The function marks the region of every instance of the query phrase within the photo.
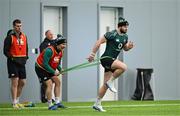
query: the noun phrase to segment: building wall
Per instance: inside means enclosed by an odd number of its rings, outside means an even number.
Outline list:
[[[180,14],[179,16],[180,8],[180,1],[177,0],[177,6],[178,4],[177,9],[177,29],[176,27],[177,31],[177,34],[176,32],[177,36],[177,44],[176,42],[177,48],[177,79],[178,77],[177,84],[178,82],[177,87],[177,88],[180,88],[180,83],[179,85],[180,81],[180,70],[179,72],[180,68],[180,53],[179,55],[180,51],[180,45],[179,47],[180,43],[180,38],[179,40],[180,36],[180,33],[178,33],[180,30],[180,20],[179,22],[180,18]],[[178,98],[180,98],[180,89],[178,89],[177,94],[178,92]]]
[[[177,34],[177,8],[176,1],[167,1],[162,3],[160,2],[154,2],[152,5],[152,22],[154,22],[152,28],[152,64],[155,69],[155,79],[155,84],[156,90],[155,88],[156,98],[159,99],[178,99],[177,96],[178,84],[178,77],[177,72],[178,74],[177,65],[177,54],[179,54],[177,51],[177,39],[178,41]],[[162,81],[164,82],[162,84],[161,80]],[[168,95],[167,93],[168,90]]]
[[[96,40],[97,38],[97,4],[95,0],[84,1],[78,0],[72,1],[74,0],[72,0],[69,5],[68,14],[68,35],[69,41],[68,39],[69,44],[68,49],[68,66],[70,67],[87,61],[86,59],[88,56],[90,52],[92,46]],[[96,67],[92,67],[90,68],[84,69],[76,71],[71,71],[73,72],[68,73],[68,101],[87,101],[91,100],[96,97],[97,91],[97,69]]]
[[[179,44],[180,44],[178,31],[180,26],[179,17],[180,19],[179,10],[180,2],[177,0],[161,0],[157,1],[153,0],[114,0],[110,1],[106,0],[0,0],[0,33],[1,37],[0,48],[1,53],[3,53],[3,40],[8,29],[12,28],[12,21],[16,18],[20,18],[23,22],[23,31],[28,35],[29,51],[29,59],[27,65],[27,84],[22,95],[22,100],[39,101],[39,83],[34,70],[34,65],[37,55],[32,53],[31,50],[38,47],[40,43],[41,17],[41,4],[52,5],[57,4],[57,6],[64,4],[67,8],[67,31],[68,42],[67,53],[67,65],[68,67],[85,62],[88,55],[94,43],[97,39],[99,31],[98,28],[99,23],[98,20],[98,5],[108,4],[113,7],[124,7],[124,16],[130,23],[128,34],[130,39],[135,43],[135,48],[128,53],[124,53],[124,61],[128,66],[128,70],[124,75],[122,79],[123,88],[122,93],[122,99],[129,99],[133,94],[135,88],[136,74],[136,68],[153,68],[154,70],[152,81],[152,85],[156,100],[171,99],[179,99],[180,95],[180,85],[179,87],[180,77],[179,71],[180,61]],[[64,88],[67,92],[65,96],[67,101],[93,101],[97,95],[98,79],[98,74],[97,67],[90,67],[90,68],[69,72],[66,79]],[[0,54],[1,63],[2,67],[0,71],[0,93],[4,92],[0,96],[0,102],[10,102],[10,85],[7,73],[6,60],[5,56]]]
[[[145,0],[127,0],[125,8],[126,9],[125,13],[125,17],[127,17],[130,21],[129,34],[129,38],[135,42],[135,47],[129,54],[125,54],[125,61],[129,66],[129,73],[126,75],[132,74],[133,76],[128,77],[127,82],[130,86],[130,79],[134,81],[135,73],[136,68],[140,67],[145,68],[153,68],[154,70],[152,81],[152,84],[155,96],[155,99],[159,100],[160,99],[178,99],[177,94],[178,89],[179,77],[177,67],[178,60],[177,57],[178,51],[177,47],[178,47],[177,43],[178,39],[177,34],[177,29],[178,19],[177,21],[178,12],[177,7],[180,7],[176,0],[171,1],[167,0],[163,1]],[[129,91],[129,96],[132,91]]]
[[[9,81],[6,74],[7,74],[6,61],[5,57],[2,55],[0,55],[1,63],[1,67],[2,65],[0,72],[0,81],[1,85],[0,85],[1,87],[0,88],[1,94],[3,91],[3,94],[0,95],[0,102],[3,102],[5,99],[7,102],[10,97],[9,94],[10,96],[9,92],[10,90],[9,85]],[[1,4],[0,9],[1,9],[0,12],[0,19],[3,21],[0,21],[0,33],[1,37],[0,46],[2,46],[3,46],[4,38],[2,37],[4,37],[6,33],[4,33],[8,30],[9,22],[9,2],[7,1],[0,1],[0,6]],[[3,51],[2,47],[0,49],[1,53],[3,53]],[[6,13],[4,12],[2,11],[6,11]]]

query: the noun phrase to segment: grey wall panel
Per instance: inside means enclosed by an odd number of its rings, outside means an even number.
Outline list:
[[[64,7],[68,6],[70,0],[40,0],[41,4],[42,2],[44,6],[66,6]]]
[[[136,79],[136,68],[148,68],[152,67],[151,64],[151,54],[152,56],[151,49],[152,44],[151,39],[151,2],[146,0],[147,1],[134,1],[129,0],[126,2],[126,6],[124,10],[124,16],[129,22],[129,31],[128,29],[129,40],[134,42],[135,45],[133,49],[127,52],[124,52],[124,62],[127,64],[128,68],[127,72],[125,72],[124,77],[124,95],[124,99],[129,99],[133,94],[135,89]]]
[[[90,52],[93,45],[97,39],[97,4],[95,0],[89,1],[78,1],[80,0],[74,1],[72,0],[69,5],[68,14],[68,67],[85,62]],[[91,100],[91,99],[96,97],[97,93],[97,67],[92,67],[94,68],[90,68],[78,71],[70,72],[68,74],[68,100],[71,101],[82,101]]]
[[[177,1],[177,60],[178,64],[177,62],[178,66],[177,70],[178,76],[177,74],[178,82],[177,80],[178,85],[177,89],[178,87],[178,93],[177,91],[178,95],[178,98],[180,98],[180,83],[179,85],[180,81],[180,32],[179,34],[180,30],[180,1],[178,0]]]
[[[6,58],[3,54],[3,49],[4,39],[9,28],[10,28],[9,23],[10,23],[9,18],[9,0],[5,0],[7,1],[0,1],[0,21],[1,19],[0,24],[0,34],[1,36],[0,47],[1,45],[0,49],[0,53],[1,53],[0,57],[1,61],[0,62],[1,62],[0,77],[0,92],[4,94],[2,94],[0,96],[0,102],[5,102],[9,101],[10,97],[9,79],[8,78],[7,71]]]
[[[169,2],[171,1],[162,2],[154,1],[152,4],[152,44],[152,64],[155,70],[154,77],[155,75],[156,97],[158,99],[177,99],[177,87],[178,83],[177,78],[177,38],[176,25],[177,27],[176,3],[175,1]]]
[[[26,100],[39,101],[39,83],[34,70],[34,65],[37,55],[31,53],[31,49],[39,46],[40,42],[40,15],[40,1],[45,4],[57,2],[57,4],[67,6],[67,19],[68,31],[67,35],[68,39],[67,59],[68,67],[85,62],[88,55],[98,36],[98,12],[97,5],[107,5],[109,2],[111,6],[124,6],[124,16],[130,23],[128,34],[130,39],[135,43],[135,48],[128,53],[124,53],[124,61],[128,66],[128,70],[122,79],[123,83],[122,99],[129,99],[133,93],[135,88],[136,72],[137,67],[147,68],[150,67],[154,68],[154,81],[153,81],[155,97],[157,100],[166,99],[179,99],[180,95],[180,75],[179,71],[180,67],[180,46],[179,48],[180,40],[179,41],[180,36],[179,32],[180,24],[179,20],[180,18],[179,12],[180,2],[177,0],[161,0],[157,1],[153,0],[114,0],[110,2],[106,0],[0,0],[0,18],[1,20],[0,25],[1,43],[0,41],[1,48],[0,50],[2,54],[3,44],[3,40],[8,29],[12,28],[12,20],[19,17],[23,23],[23,29],[28,37],[30,58],[27,64],[27,84],[23,92],[22,100]],[[64,99],[70,101],[93,101],[97,95],[97,90],[98,86],[97,82],[98,78],[97,66],[76,71],[68,72],[67,83],[67,93]],[[7,77],[7,73],[6,58],[2,55],[0,55],[1,63],[2,67],[0,71],[0,92],[4,92],[0,96],[0,102],[10,102],[9,80]]]
[[[100,6],[113,7],[124,7],[125,5],[126,0],[97,0],[99,5]]]
[[[128,63],[129,69],[126,74],[128,78],[131,77],[132,81],[128,80],[126,86],[131,83],[129,82],[135,82],[135,80],[133,81],[132,76],[136,77],[136,73],[135,68],[140,67],[150,67],[154,68],[154,75],[153,79],[154,79],[153,84],[155,87],[154,93],[157,100],[162,99],[177,99],[178,84],[177,69],[177,53],[180,54],[176,51],[177,49],[177,32],[176,28],[177,16],[176,17],[177,12],[176,7],[177,9],[176,1],[162,1],[144,0],[146,1],[139,0],[135,1],[131,0],[127,0],[125,10],[125,17],[129,18],[130,20],[129,35],[130,40],[132,35],[135,46],[134,50],[128,54],[128,53],[124,55],[124,60]],[[173,20],[170,22],[167,20]],[[175,83],[169,83],[173,81]],[[128,89],[127,91],[131,93]],[[125,93],[128,94],[130,93]],[[133,75],[134,72],[134,76]]]
[[[40,92],[39,87],[39,83],[38,79],[34,70],[34,66],[37,55],[32,53],[31,50],[38,47],[40,43],[40,2],[36,0],[25,0],[27,1],[21,0],[17,0],[15,1],[11,1],[10,8],[11,6],[11,20],[13,20],[16,18],[18,18],[22,20],[23,26],[23,30],[26,34],[28,38],[29,50],[29,59],[26,66],[27,72],[27,83],[24,89],[22,96],[22,100],[26,100],[37,101],[39,100],[39,96]]]

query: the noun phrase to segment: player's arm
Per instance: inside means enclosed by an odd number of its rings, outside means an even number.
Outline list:
[[[26,58],[29,59],[28,48],[28,40],[26,36]]]
[[[59,71],[60,73],[62,69],[60,65],[60,63],[57,68]]]
[[[53,53],[51,49],[49,48],[48,47],[45,51],[44,55],[44,59],[43,63],[44,67],[49,73],[54,74],[55,74],[55,70],[52,68],[51,67],[49,64],[50,58],[52,57]]]
[[[91,62],[94,60],[95,55],[99,48],[101,44],[102,44],[106,42],[106,38],[103,36],[99,38],[96,42],[88,58],[88,61]]]
[[[129,41],[124,45],[123,49],[124,51],[128,51],[134,47],[134,46],[133,42]]]
[[[11,36],[7,36],[4,41],[4,45],[3,49],[4,55],[8,58],[12,57],[11,56],[10,53],[10,49],[12,41]]]

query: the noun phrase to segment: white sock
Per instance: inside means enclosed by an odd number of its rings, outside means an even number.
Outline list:
[[[19,103],[19,97],[16,98],[17,103]]]
[[[15,98],[13,101],[13,105],[17,104],[17,100]]]
[[[101,105],[102,98],[98,97],[97,96],[96,103],[95,101],[96,105]]]
[[[55,97],[55,102],[56,104],[60,103],[60,98],[59,97]]]
[[[48,100],[48,107],[50,107],[54,104],[52,104],[52,100]]]

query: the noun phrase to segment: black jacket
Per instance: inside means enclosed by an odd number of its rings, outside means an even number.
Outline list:
[[[54,44],[55,41],[54,40],[50,40],[47,38],[46,37],[42,43],[41,43],[39,47],[40,51],[40,53],[49,46]]]
[[[26,64],[26,62],[28,58],[28,45],[26,42],[27,46],[26,50],[27,52],[25,53],[27,53],[26,57],[15,57],[11,56],[10,51],[10,49],[12,41],[11,35],[15,35],[16,36],[15,32],[13,30],[9,30],[6,37],[4,41],[4,46],[3,51],[4,55],[9,59],[7,60],[12,60],[12,61],[22,65]],[[27,37],[26,38],[27,40]]]

